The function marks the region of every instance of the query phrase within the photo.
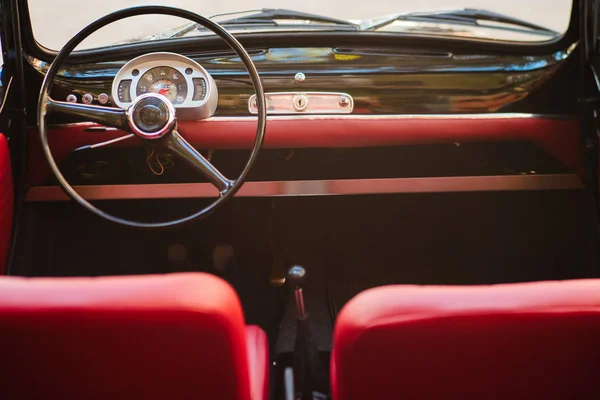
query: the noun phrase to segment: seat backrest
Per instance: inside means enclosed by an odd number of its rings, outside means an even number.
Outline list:
[[[86,278],[0,278],[0,398],[14,399],[250,399],[250,392],[245,323],[240,303],[233,289],[223,280],[207,274],[189,273],[155,276]]]
[[[333,399],[546,399],[551,398],[600,399],[600,280],[574,280],[570,281],[494,285],[490,286],[417,286],[407,285],[380,287],[359,294],[346,305],[336,321],[331,368]]]

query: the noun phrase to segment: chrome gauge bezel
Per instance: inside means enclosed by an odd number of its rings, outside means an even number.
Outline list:
[[[189,58],[179,54],[167,52],[157,52],[146,54],[132,59],[119,70],[112,83],[111,92],[114,104],[121,108],[126,109],[134,102],[137,96],[137,85],[147,71],[157,67],[168,67],[176,70],[185,78],[188,88],[186,97],[182,103],[174,105],[177,117],[184,120],[193,120],[209,118],[215,113],[218,101],[218,89],[213,78],[200,64]],[[206,94],[202,100],[193,100],[194,92],[194,78],[204,78],[206,85]],[[129,89],[131,102],[124,102],[120,100],[118,95],[119,83],[124,80],[132,80]],[[189,68],[193,71],[190,75],[184,71]],[[137,69],[137,75],[132,73]]]

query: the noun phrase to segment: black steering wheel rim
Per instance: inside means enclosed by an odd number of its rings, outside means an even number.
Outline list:
[[[177,226],[209,215],[218,207],[233,197],[243,184],[247,175],[255,162],[264,140],[266,125],[266,105],[263,87],[257,70],[249,55],[242,45],[229,33],[218,24],[204,17],[192,12],[178,8],[163,6],[141,6],[120,10],[106,15],[91,23],[74,36],[59,52],[48,70],[41,87],[38,100],[37,119],[38,129],[43,150],[51,169],[64,191],[73,199],[85,208],[97,215],[112,222],[136,228],[165,228]],[[208,28],[226,42],[239,56],[250,76],[258,102],[258,121],[256,134],[252,150],[245,167],[229,188],[208,206],[195,213],[185,217],[169,221],[159,222],[144,222],[134,221],[112,215],[100,209],[92,204],[75,191],[62,174],[52,154],[47,137],[45,119],[50,92],[57,74],[64,61],[81,42],[99,29],[116,21],[130,17],[151,14],[159,14],[184,18]]]

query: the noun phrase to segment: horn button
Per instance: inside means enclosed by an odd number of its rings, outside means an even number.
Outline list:
[[[175,111],[173,105],[166,97],[159,94],[149,93],[138,97],[128,110],[127,114],[130,127],[135,134],[144,139],[156,139],[168,133],[174,125],[175,119]]]

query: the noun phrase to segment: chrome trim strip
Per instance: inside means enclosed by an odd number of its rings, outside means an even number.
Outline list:
[[[447,120],[492,120],[515,119],[534,119],[557,120],[577,120],[576,116],[568,115],[546,114],[512,113],[486,113],[482,114],[352,114],[330,115],[313,115],[309,114],[293,115],[273,115],[267,116],[267,121],[285,121],[308,120],[346,120],[350,121],[357,120],[365,121],[388,120],[403,120],[424,119]],[[257,116],[215,116],[202,120],[197,120],[203,122],[249,122],[256,121]],[[92,123],[86,122],[55,124],[48,127],[52,128],[75,127],[79,126],[86,127]]]
[[[453,120],[492,120],[515,119],[548,119],[571,120],[577,118],[569,115],[549,115],[522,113],[491,113],[489,114],[355,114],[325,115],[308,114],[296,115],[271,115],[266,117],[270,121],[320,120],[364,120],[368,121],[375,120],[412,120],[416,119]],[[252,121],[256,120],[256,116],[214,116],[202,121],[211,122],[233,122]]]
[[[379,194],[410,193],[476,192],[493,191],[563,190],[583,189],[583,184],[576,174],[549,174],[543,175],[464,176],[459,177],[394,178],[287,181],[246,182],[235,196],[240,197],[280,197]],[[74,186],[75,190],[88,200],[147,199],[188,198],[209,198],[218,196],[218,190],[210,183],[184,183],[182,184],[149,184]],[[31,202],[52,201],[61,201],[69,199],[59,186],[39,186],[30,188],[25,201]]]

